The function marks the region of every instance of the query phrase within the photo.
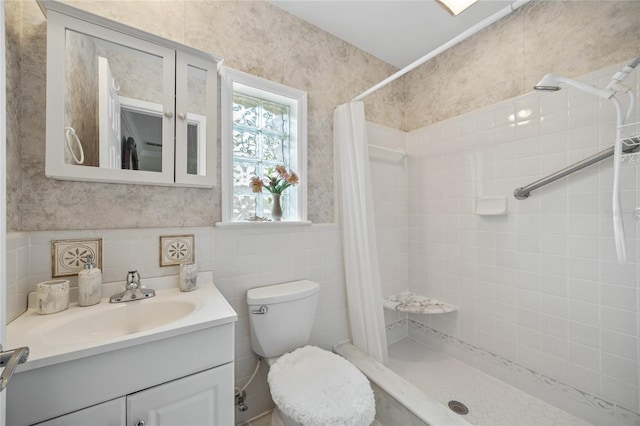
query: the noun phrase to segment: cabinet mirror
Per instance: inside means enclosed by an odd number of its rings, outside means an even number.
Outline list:
[[[56,2],[42,1],[41,5],[47,16],[47,110],[46,173],[49,177],[74,180],[210,187],[215,185],[216,141],[217,128],[216,111],[218,58]]]

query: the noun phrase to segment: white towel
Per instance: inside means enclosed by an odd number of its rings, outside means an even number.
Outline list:
[[[304,426],[368,426],[373,422],[375,415],[375,401],[373,392],[367,378],[352,364],[343,358],[331,352],[312,346],[305,346],[283,356],[272,366],[268,375],[268,380],[273,400],[283,413]]]

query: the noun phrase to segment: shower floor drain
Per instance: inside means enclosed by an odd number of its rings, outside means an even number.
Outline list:
[[[461,415],[465,415],[469,413],[469,410],[466,405],[458,401],[453,400],[448,402],[448,405],[450,409],[456,413]]]

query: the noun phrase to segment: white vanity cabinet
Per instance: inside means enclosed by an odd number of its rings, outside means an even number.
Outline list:
[[[16,373],[7,394],[7,424],[14,426],[37,424],[46,420],[58,421],[60,416],[69,415],[72,420],[77,418],[91,421],[77,423],[84,425],[102,424],[90,419],[98,412],[108,426],[112,420],[107,415],[119,418],[120,410],[105,410],[99,405],[126,396],[127,426],[134,426],[138,420],[144,420],[146,425],[189,425],[186,421],[176,420],[177,416],[205,415],[214,418],[212,425],[232,425],[234,416],[234,381],[233,377],[234,363],[234,323],[226,323],[221,325],[118,349]],[[81,414],[86,409],[87,419]],[[163,418],[165,423],[157,423]]]
[[[156,290],[156,297],[127,303],[109,303],[106,296],[99,305],[80,307],[73,303],[65,311],[52,315],[39,315],[34,306],[7,326],[7,341],[9,345],[29,346],[31,351],[29,361],[18,366],[6,393],[6,424],[12,426],[43,425],[128,425],[208,425],[221,426],[234,424],[234,344],[236,313],[213,284],[213,272],[205,271],[198,274],[198,289],[182,293],[177,286],[178,276],[148,278],[144,284]],[[97,322],[101,324],[99,330],[92,326]]]
[[[234,425],[233,402],[233,362],[225,365],[160,385],[123,397],[87,408],[40,423],[39,426],[85,426],[89,425],[112,426],[138,426],[147,425],[164,426],[187,425]]]
[[[216,184],[217,110],[217,71],[222,59],[201,51],[191,48],[52,0],[40,0],[39,4],[47,17],[47,119],[45,172],[48,177],[71,180],[176,186],[212,187]]]

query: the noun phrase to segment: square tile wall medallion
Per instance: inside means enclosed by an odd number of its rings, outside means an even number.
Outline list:
[[[91,255],[94,263],[98,268],[102,269],[102,238],[95,238],[91,239],[77,239],[51,240],[52,266],[52,278],[71,276],[77,275],[84,267],[86,263],[86,256]]]
[[[178,265],[185,262],[191,262],[195,261],[195,257],[194,234],[184,235],[160,236],[160,267]]]

